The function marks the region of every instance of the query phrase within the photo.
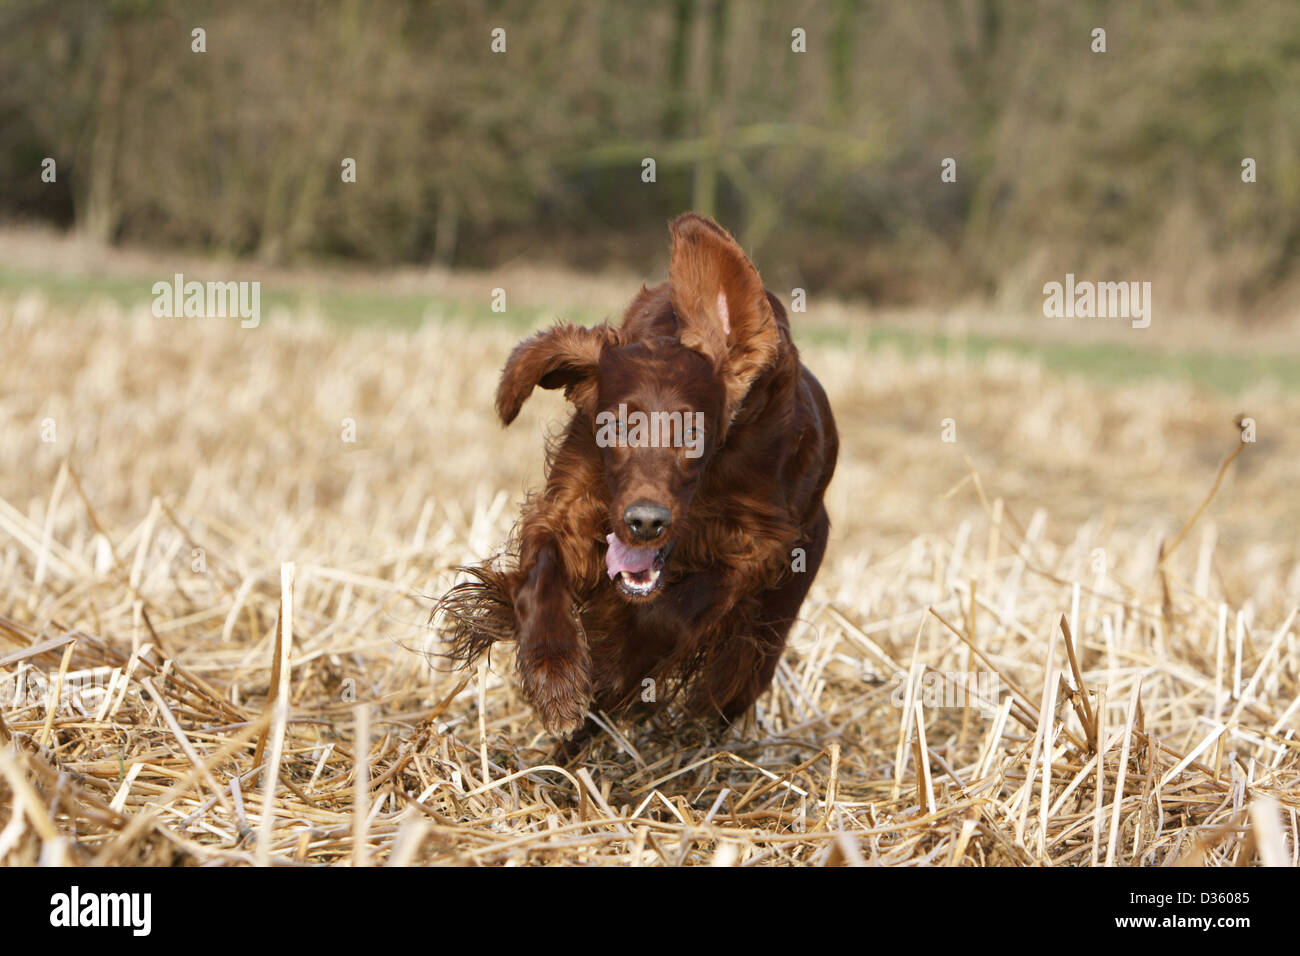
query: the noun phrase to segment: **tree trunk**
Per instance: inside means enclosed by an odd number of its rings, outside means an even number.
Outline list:
[[[709,37],[709,65],[705,95],[706,109],[706,137],[711,144],[705,155],[696,165],[694,178],[693,207],[696,212],[716,218],[719,171],[719,157],[722,150],[722,103],[725,87],[725,55],[729,0],[715,0],[710,14]]]

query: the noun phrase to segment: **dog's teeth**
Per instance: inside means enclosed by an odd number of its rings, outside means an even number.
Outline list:
[[[620,576],[623,586],[630,592],[641,595],[649,594],[657,587],[661,572],[657,569],[651,569],[646,572],[639,573],[647,575],[643,581],[638,575],[625,571],[620,572]]]

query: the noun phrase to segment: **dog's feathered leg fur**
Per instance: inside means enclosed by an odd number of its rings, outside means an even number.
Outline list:
[[[435,605],[430,619],[448,649],[445,655],[463,669],[471,666],[498,641],[515,641],[517,629],[516,615],[511,598],[510,575],[492,563],[458,567],[458,572],[469,575],[470,579],[454,586]]]

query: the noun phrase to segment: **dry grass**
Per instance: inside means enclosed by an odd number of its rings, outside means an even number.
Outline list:
[[[880,864],[1224,865],[1296,862],[1300,709],[1296,616],[1300,509],[1294,486],[1300,399],[1259,390],[1233,406],[1181,386],[1102,391],[1078,381],[1050,381],[1033,365],[1000,356],[981,364],[813,349],[806,357],[828,387],[844,434],[844,457],[831,492],[834,544],[773,687],[747,726],[719,735],[660,716],[653,725],[613,726],[581,761],[563,768],[514,687],[508,647],[470,676],[435,672],[426,616],[458,563],[486,557],[505,536],[523,488],[538,480],[540,431],[563,412],[555,396],[537,397],[506,433],[489,416],[495,373],[512,340],[506,333],[430,324],[416,333],[331,330],[309,319],[245,332],[234,321],[162,321],[101,306],[59,316],[32,295],[0,305],[0,455],[0,863],[153,864]],[[991,706],[942,706],[946,676],[981,672],[996,684]],[[1238,439],[1231,418],[1243,410],[1257,419],[1259,440],[1243,449],[1201,517],[1181,536]],[[958,441],[941,442],[941,419],[952,417]]]

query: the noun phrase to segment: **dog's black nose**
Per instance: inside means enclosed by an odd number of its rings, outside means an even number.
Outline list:
[[[671,513],[669,509],[658,505],[647,503],[636,503],[626,509],[624,515],[625,522],[631,532],[637,539],[652,540],[660,535],[671,524]]]

